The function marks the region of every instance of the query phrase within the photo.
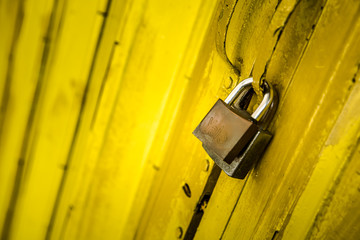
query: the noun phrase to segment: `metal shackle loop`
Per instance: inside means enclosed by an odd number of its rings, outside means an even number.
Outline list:
[[[269,118],[265,115],[270,115],[266,113],[275,107],[276,103],[275,102],[276,98],[274,90],[271,84],[270,84],[265,80],[263,81],[264,85],[263,86],[264,96],[261,102],[257,108],[251,115],[252,118],[259,122],[264,119],[262,118]],[[252,87],[253,79],[254,78],[250,77],[240,82],[232,91],[224,101],[227,104],[231,105],[239,96],[242,92]]]
[[[253,83],[253,78],[251,77],[244,80],[239,83],[238,84],[231,92],[224,101],[226,104],[230,105],[238,98],[241,93],[242,92],[246,90],[247,88],[251,87],[252,81]]]

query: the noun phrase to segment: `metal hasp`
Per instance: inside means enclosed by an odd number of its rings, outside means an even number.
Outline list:
[[[244,109],[239,106],[247,106],[248,104],[240,104],[249,100],[244,97],[252,88],[253,78],[248,78],[239,83],[223,102],[220,98],[197,127],[193,133],[202,143],[202,145],[208,154],[221,169],[231,177],[244,179],[255,162],[261,157],[272,137],[272,134],[266,130],[276,110],[278,101],[277,95],[271,84],[264,80],[263,85],[263,90],[264,96],[261,103],[251,115]]]

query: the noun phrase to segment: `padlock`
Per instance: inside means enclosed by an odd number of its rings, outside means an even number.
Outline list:
[[[229,176],[243,179],[251,168],[254,162],[256,162],[262,154],[272,138],[272,134],[265,130],[272,118],[277,108],[277,95],[271,85],[265,81],[263,86],[264,92],[264,98],[256,110],[251,115],[244,109],[240,109],[239,105],[247,106],[241,102],[245,101],[241,98],[251,89],[253,80],[252,78],[248,78],[238,84],[225,100],[224,103],[220,98],[194,131],[193,134],[201,141],[204,148],[209,155],[219,167],[223,169]],[[233,106],[236,99],[238,99],[237,106]]]

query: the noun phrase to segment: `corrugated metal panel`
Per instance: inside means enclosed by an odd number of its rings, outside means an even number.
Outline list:
[[[232,0],[206,1],[97,0],[13,1],[0,0],[0,104],[0,222],[2,239],[176,239],[194,237],[198,239],[357,239],[359,233],[358,182],[359,115],[357,109],[359,102],[360,2],[335,0],[241,1]],[[279,108],[270,127],[275,136],[264,156],[245,180],[234,179],[221,172],[213,191],[218,172],[192,132],[217,98],[224,98],[237,83],[250,75],[254,76],[254,90],[261,96],[258,84],[263,77],[274,85],[280,96]]]

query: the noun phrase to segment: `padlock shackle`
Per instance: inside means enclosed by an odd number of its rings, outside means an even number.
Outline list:
[[[264,85],[264,94],[263,99],[257,108],[250,116],[258,121],[260,121],[262,118],[268,111],[272,105],[272,104],[274,101],[274,91],[271,85],[265,80],[263,81]]]
[[[251,87],[252,81],[253,83],[253,78],[251,77],[240,82],[231,92],[224,101],[226,104],[230,105],[237,99],[241,92],[245,90],[245,88],[250,87]]]
[[[263,88],[264,94],[263,98],[261,102],[257,108],[251,115],[252,118],[260,122],[264,116],[267,118],[265,115],[271,108],[276,107],[275,98],[276,98],[275,93],[271,85],[265,80],[263,81],[264,85]],[[238,98],[241,93],[247,89],[247,88],[252,87],[253,79],[254,78],[250,77],[240,82],[232,91],[224,101],[225,103],[230,105]]]

